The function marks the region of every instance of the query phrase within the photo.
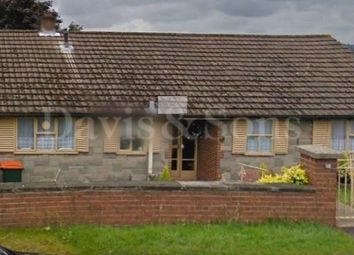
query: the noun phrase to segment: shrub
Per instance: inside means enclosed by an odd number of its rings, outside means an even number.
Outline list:
[[[346,152],[342,155],[344,156],[338,161],[338,173],[341,178],[345,177],[347,171],[346,170],[349,166],[350,156],[348,152]]]
[[[170,181],[171,179],[170,170],[168,166],[166,165],[165,165],[161,174],[158,179],[160,181]]]
[[[270,176],[268,175],[273,175],[273,173],[269,168],[267,164],[263,163],[261,163],[259,167],[260,169],[259,174],[261,177]]]
[[[283,179],[282,175],[278,174],[267,174],[269,175],[265,175],[260,178],[257,182],[260,183],[285,183],[284,179]]]
[[[261,177],[257,182],[260,183],[281,183],[296,184],[301,185],[308,184],[309,180],[305,170],[299,165],[295,165],[297,166],[287,167],[283,167],[280,174],[267,174]]]
[[[282,170],[282,175],[285,182],[286,183],[290,183],[302,185],[304,184],[308,184],[309,182],[309,180],[305,170],[299,165],[298,165],[287,168],[285,166]]]

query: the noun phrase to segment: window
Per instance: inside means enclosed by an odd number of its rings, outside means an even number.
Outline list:
[[[67,118],[52,118],[40,117],[36,118],[30,117],[23,117],[18,119],[18,142],[17,146],[18,150],[25,151],[63,151],[67,150],[71,151],[74,150],[74,145],[75,141],[74,136],[74,120]]]
[[[354,151],[354,121],[352,120],[350,121],[348,121],[349,126],[348,139],[349,144],[348,145],[350,151]]]
[[[142,131],[139,127],[139,122],[135,120],[125,119],[120,124],[120,130],[119,147],[120,151],[135,152],[142,152],[145,150],[144,145],[144,140],[142,137]]]
[[[333,149],[338,150],[345,150],[354,151],[354,121],[352,120],[336,120],[332,121],[332,131],[331,144]]]
[[[344,120],[336,120],[332,122],[332,148],[338,150],[345,150],[346,146],[346,121]]]
[[[54,150],[55,146],[56,133],[55,132],[55,126],[54,119],[50,119],[42,118],[42,117],[37,119],[36,141],[36,148],[39,150]]]
[[[74,149],[74,129],[75,127],[74,122],[73,120],[69,121],[70,120],[66,121],[65,118],[59,118],[58,121],[58,149],[61,150],[70,150]]]
[[[18,149],[23,150],[33,150],[34,148],[34,123],[33,118],[19,118],[18,121]]]
[[[254,119],[249,122],[248,128],[247,143],[247,151],[253,153],[271,153],[273,150],[273,122],[272,120],[260,119]]]

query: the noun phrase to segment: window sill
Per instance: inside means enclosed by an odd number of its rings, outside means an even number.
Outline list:
[[[19,155],[75,155],[80,153],[76,151],[75,151],[15,151],[14,154]]]
[[[145,156],[148,154],[145,152],[132,152],[120,151],[115,154],[120,155],[125,156],[123,155],[130,156]]]
[[[251,152],[247,152],[243,155],[248,156],[254,156],[267,157],[271,157],[275,156],[275,154],[271,152],[269,153],[263,153]]]

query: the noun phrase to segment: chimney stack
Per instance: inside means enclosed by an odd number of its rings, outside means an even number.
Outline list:
[[[69,39],[69,33],[68,29],[65,28],[62,32],[63,34],[64,42],[60,44],[60,48],[63,53],[68,53],[68,54],[72,53],[74,49],[72,45],[70,44]]]
[[[46,33],[55,33],[56,27],[55,29],[56,23],[56,18],[54,14],[55,13],[50,12],[45,12],[41,18],[41,22],[40,26],[41,32]]]
[[[63,31],[64,41],[64,45],[67,49],[70,45],[69,42],[69,34],[67,29],[64,29]]]

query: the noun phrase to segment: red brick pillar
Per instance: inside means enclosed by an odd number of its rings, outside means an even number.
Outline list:
[[[313,145],[305,145],[303,146],[297,146],[300,152],[301,164],[306,170],[310,180],[310,184],[316,189],[316,206],[318,210],[323,215],[324,213],[327,219],[321,219],[325,224],[329,222],[335,226],[336,207],[337,173],[337,159],[341,157],[341,153],[326,147]]]
[[[198,144],[197,170],[197,180],[206,181],[212,181],[219,180],[221,176],[220,166],[221,148],[221,144],[220,140],[221,136],[221,128],[216,125],[210,125],[208,128],[208,133],[203,137],[199,139]]]

